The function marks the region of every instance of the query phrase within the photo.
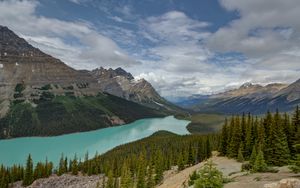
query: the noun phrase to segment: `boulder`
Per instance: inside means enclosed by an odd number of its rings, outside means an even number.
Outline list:
[[[295,178],[289,178],[287,179],[283,179],[278,182],[267,184],[264,185],[264,188],[300,188],[300,180]]]

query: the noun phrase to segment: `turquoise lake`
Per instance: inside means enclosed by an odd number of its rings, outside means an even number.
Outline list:
[[[166,130],[180,135],[189,134],[186,127],[189,121],[179,120],[171,116],[163,118],[151,118],[138,120],[132,123],[121,126],[102,129],[94,131],[80,133],[76,133],[52,137],[29,137],[4,140],[0,140],[0,163],[9,166],[16,164],[24,164],[29,153],[31,154],[34,162],[41,161],[45,161],[46,157],[56,165],[57,165],[62,153],[69,158],[73,158],[76,153],[78,158],[83,159],[87,151],[90,157],[94,156],[97,151],[100,154],[105,152],[119,145],[134,141],[149,136],[155,132],[161,130]]]

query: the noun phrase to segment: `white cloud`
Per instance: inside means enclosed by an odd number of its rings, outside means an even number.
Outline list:
[[[299,33],[300,29],[300,24],[298,20],[300,9],[300,2],[297,0],[266,0],[262,1],[258,0],[245,1],[231,0],[220,0],[221,4],[229,11],[238,11],[240,15],[240,18],[233,21],[227,26],[221,28],[215,33],[211,37],[208,41],[212,49],[220,51],[236,51],[244,53],[250,57],[254,57],[271,56],[282,51],[299,45],[300,35]]]
[[[229,0],[220,0],[220,3],[229,11],[237,11],[239,14],[239,18],[231,22],[226,26],[221,28],[210,36],[206,41],[210,49],[214,51],[227,52],[241,52],[249,59],[242,64],[248,65],[248,69],[240,72],[240,78],[244,80],[264,84],[275,82],[291,83],[299,78],[300,64],[299,60],[300,48],[300,23],[298,19],[300,15],[300,1],[296,0],[287,0],[283,1],[279,0],[253,0],[249,1]]]
[[[121,66],[130,66],[136,64],[137,62],[126,54],[114,41],[100,34],[95,30],[94,30],[92,25],[86,22],[66,21],[41,16],[37,16],[35,10],[39,4],[35,1],[23,1],[12,0],[8,1],[0,1],[0,24],[7,26],[18,34],[29,40],[33,44],[39,47],[44,51],[56,57],[60,58],[68,64],[76,68],[94,68],[100,66],[108,66],[112,67]],[[72,41],[65,40],[65,37],[73,37],[74,42]],[[113,53],[118,50],[120,54]]]
[[[300,23],[298,19],[300,15],[300,0],[253,0],[249,1],[231,0],[219,0],[223,7],[229,11],[236,11],[240,17],[213,33],[209,31],[209,27],[213,24],[193,19],[183,12],[177,11],[172,11],[156,16],[152,16],[144,19],[136,14],[133,6],[115,6],[108,1],[102,4],[96,1],[92,4],[106,14],[109,21],[96,26],[88,22],[80,21],[65,21],[36,15],[36,10],[39,5],[37,1],[11,1],[0,1],[0,24],[5,25],[20,34],[33,45],[52,55],[61,59],[73,67],[90,69],[98,66],[113,67],[120,66],[124,67],[138,77],[142,77],[150,81],[163,96],[181,96],[195,94],[207,94],[238,86],[245,82],[251,82],[265,84],[273,82],[291,82],[299,78],[300,65],[299,61],[300,55]],[[221,55],[217,52],[240,52],[243,58],[232,55]],[[84,3],[90,0],[69,0],[78,4]],[[119,46],[126,48],[125,52]]]
[[[191,41],[191,40],[195,42],[207,37],[210,33],[204,31],[203,29],[210,25],[206,22],[202,22],[195,20],[191,19],[182,12],[176,11],[171,11],[157,17],[150,17],[141,25],[150,33],[158,38],[162,40],[167,40],[168,42],[177,43]],[[202,29],[201,33],[198,31]]]

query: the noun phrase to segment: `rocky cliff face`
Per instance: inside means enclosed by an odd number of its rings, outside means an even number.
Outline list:
[[[44,53],[38,49],[32,46],[23,39],[19,37],[14,33],[6,27],[0,26],[0,72],[1,70],[0,79],[0,85],[7,85],[19,83],[23,82],[30,85],[43,85],[51,83],[54,84],[63,84],[84,83],[86,82],[91,83],[95,82],[90,76],[87,72],[83,72],[75,70],[65,64],[59,60],[48,55]]]
[[[104,92],[156,109],[173,110],[176,108],[160,96],[151,85],[145,80],[135,80],[133,76],[121,68],[107,70],[102,68],[91,71],[84,70],[80,71],[74,69],[68,66],[58,59],[44,53],[28,43],[6,27],[0,26],[0,117],[6,114],[9,108],[10,101],[20,100],[25,101],[31,101],[40,98],[45,89],[55,95],[63,95],[70,94],[74,96],[95,96],[100,92]],[[18,86],[23,91],[17,91]]]
[[[58,59],[44,53],[38,49],[32,46],[6,27],[0,26],[0,139],[27,136],[42,136],[57,135],[75,132],[95,130],[96,129],[128,123],[138,119],[164,116],[171,112],[161,112],[141,105],[143,100],[135,100],[131,97],[129,89],[133,80],[132,75],[120,68],[103,75],[103,81],[96,79],[94,75],[89,71],[85,70],[76,70],[68,66]],[[152,97],[149,92],[144,92],[143,88],[137,86],[134,91],[142,95],[135,95],[142,99],[143,98]],[[119,90],[113,84],[116,80],[120,81],[116,83],[123,93],[118,94]],[[115,96],[105,93],[107,90],[116,91],[111,93],[117,95]],[[154,88],[151,93],[155,92]]]
[[[132,75],[121,68],[114,69],[105,69],[101,67],[92,71],[91,70],[91,74],[98,82],[102,91],[124,98],[128,100],[136,102],[155,109],[162,110],[179,111],[182,110],[173,105],[160,96],[155,90],[150,83],[143,79],[138,80],[134,79]]]
[[[38,49],[32,46],[23,39],[19,37],[13,32],[6,27],[0,26],[0,108],[0,117],[4,115],[8,110],[9,100],[15,100],[21,98],[23,100],[27,99],[31,100],[37,97],[41,94],[40,89],[47,85],[52,84],[53,88],[52,93],[57,94],[62,94],[66,92],[72,87],[72,91],[76,95],[96,95],[99,91],[96,81],[86,72],[77,71],[66,65],[63,62],[44,53]],[[16,95],[16,85],[20,85],[24,86],[22,93],[22,95]]]

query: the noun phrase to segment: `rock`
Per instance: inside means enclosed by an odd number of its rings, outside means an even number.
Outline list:
[[[173,110],[176,108],[158,94],[151,84],[144,79],[136,80],[132,75],[121,68],[114,69],[106,69],[101,67],[96,69],[95,69],[90,72],[93,77],[97,80],[100,85],[101,90],[103,91],[126,99],[149,107],[157,109],[162,109]]]
[[[84,175],[75,176],[67,174],[65,174],[61,176],[53,175],[48,178],[39,179],[33,182],[32,185],[31,185],[26,188],[94,188],[99,187],[102,185],[103,177],[102,175],[98,176],[97,175],[89,176],[82,176]],[[13,188],[23,188],[21,181],[13,184]]]
[[[288,178],[290,179],[283,179],[276,183],[272,183],[264,185],[264,188],[300,188],[300,180],[298,179],[292,178]]]

